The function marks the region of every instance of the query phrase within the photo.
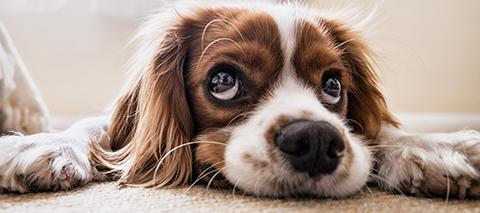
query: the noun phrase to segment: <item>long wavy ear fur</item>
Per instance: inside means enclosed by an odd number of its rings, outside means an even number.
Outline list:
[[[386,123],[398,127],[399,124],[395,117],[389,112],[383,95],[379,88],[377,75],[372,64],[373,58],[368,47],[360,36],[344,25],[333,21],[330,21],[326,24],[330,30],[330,34],[335,38],[338,44],[343,51],[344,59],[347,63],[346,65],[352,73],[353,87],[348,94],[348,109],[347,118],[351,121],[351,126],[353,126],[355,131],[369,138],[373,138],[377,135],[381,128],[382,123]]]
[[[156,24],[165,20],[151,20],[144,28],[140,37],[141,43],[133,60],[137,65],[131,86],[117,102],[111,118],[111,124],[108,130],[109,142],[102,145],[92,145],[91,154],[92,159],[101,169],[117,174],[121,184],[151,187],[164,187],[182,185],[188,183],[191,176],[192,166],[192,152],[190,146],[184,145],[191,140],[193,126],[184,87],[183,68],[188,46],[188,29],[182,21],[177,20],[177,24],[168,26],[166,31]],[[159,31],[165,32],[160,36]]]

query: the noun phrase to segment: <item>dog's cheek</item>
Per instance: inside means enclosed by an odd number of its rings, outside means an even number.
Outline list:
[[[228,129],[216,129],[214,130],[207,130],[200,133],[194,140],[197,144],[194,153],[195,158],[194,161],[194,173],[193,182],[209,184],[210,186],[226,188],[232,185],[224,178],[222,172],[225,166],[225,159],[224,159],[226,147],[228,143],[231,133]]]

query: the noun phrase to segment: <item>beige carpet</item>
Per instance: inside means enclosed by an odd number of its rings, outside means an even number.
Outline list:
[[[238,193],[234,194],[230,191],[220,191],[211,189],[207,191],[205,187],[196,187],[187,192],[185,188],[177,189],[164,189],[160,190],[139,188],[129,188],[117,189],[114,183],[103,183],[99,184],[93,184],[85,188],[68,192],[15,195],[0,194],[0,212],[65,212],[161,212],[165,211],[196,212],[224,212],[228,211],[245,212],[294,212],[406,212],[480,212],[480,200],[451,200],[447,202],[443,199],[416,198],[399,195],[392,195],[375,191],[371,192],[365,191],[350,198],[338,200],[326,199],[286,200],[279,200],[259,198],[252,196],[244,196]]]

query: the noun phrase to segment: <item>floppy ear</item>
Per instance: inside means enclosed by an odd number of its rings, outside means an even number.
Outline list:
[[[329,26],[331,35],[336,39],[338,45],[343,52],[343,60],[346,61],[346,65],[351,72],[353,85],[348,94],[348,107],[347,118],[353,121],[351,124],[355,131],[369,138],[374,138],[380,130],[383,122],[390,124],[398,128],[399,124],[394,116],[389,112],[383,95],[379,88],[377,75],[372,64],[373,58],[368,47],[359,36],[351,31],[351,29],[342,24],[331,21],[326,24]]]
[[[108,130],[109,140],[107,145],[92,147],[92,157],[99,167],[118,174],[121,184],[138,185],[149,187],[158,187],[182,185],[188,183],[192,170],[192,152],[190,146],[184,144],[192,139],[193,125],[184,86],[184,62],[189,44],[188,27],[185,20],[169,27],[163,36],[151,33],[162,29],[147,29],[152,27],[147,25],[138,50],[134,58],[134,63],[146,62],[138,70],[130,88],[117,102],[111,119],[111,124]]]

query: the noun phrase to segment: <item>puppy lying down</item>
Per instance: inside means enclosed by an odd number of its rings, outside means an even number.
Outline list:
[[[96,180],[116,179],[120,185],[163,188],[202,183],[218,187],[235,188],[254,195],[276,197],[285,197],[303,195],[319,197],[345,197],[358,192],[369,181],[377,184],[381,189],[415,195],[473,197],[480,197],[480,134],[472,130],[443,134],[409,134],[400,130],[400,125],[388,109],[378,85],[372,55],[362,37],[368,21],[350,12],[315,9],[293,3],[199,4],[183,3],[153,15],[141,28],[136,38],[137,49],[131,60],[131,77],[111,111],[102,116],[82,120],[61,133],[41,133],[25,136],[18,134],[0,137],[0,186],[4,191],[21,193],[72,189]],[[2,130],[29,133],[48,130],[46,110],[33,85],[26,74],[24,79],[2,78]],[[19,112],[24,113],[17,121],[6,122],[18,118]],[[28,90],[21,85],[31,85]],[[13,83],[13,89],[5,89]]]

